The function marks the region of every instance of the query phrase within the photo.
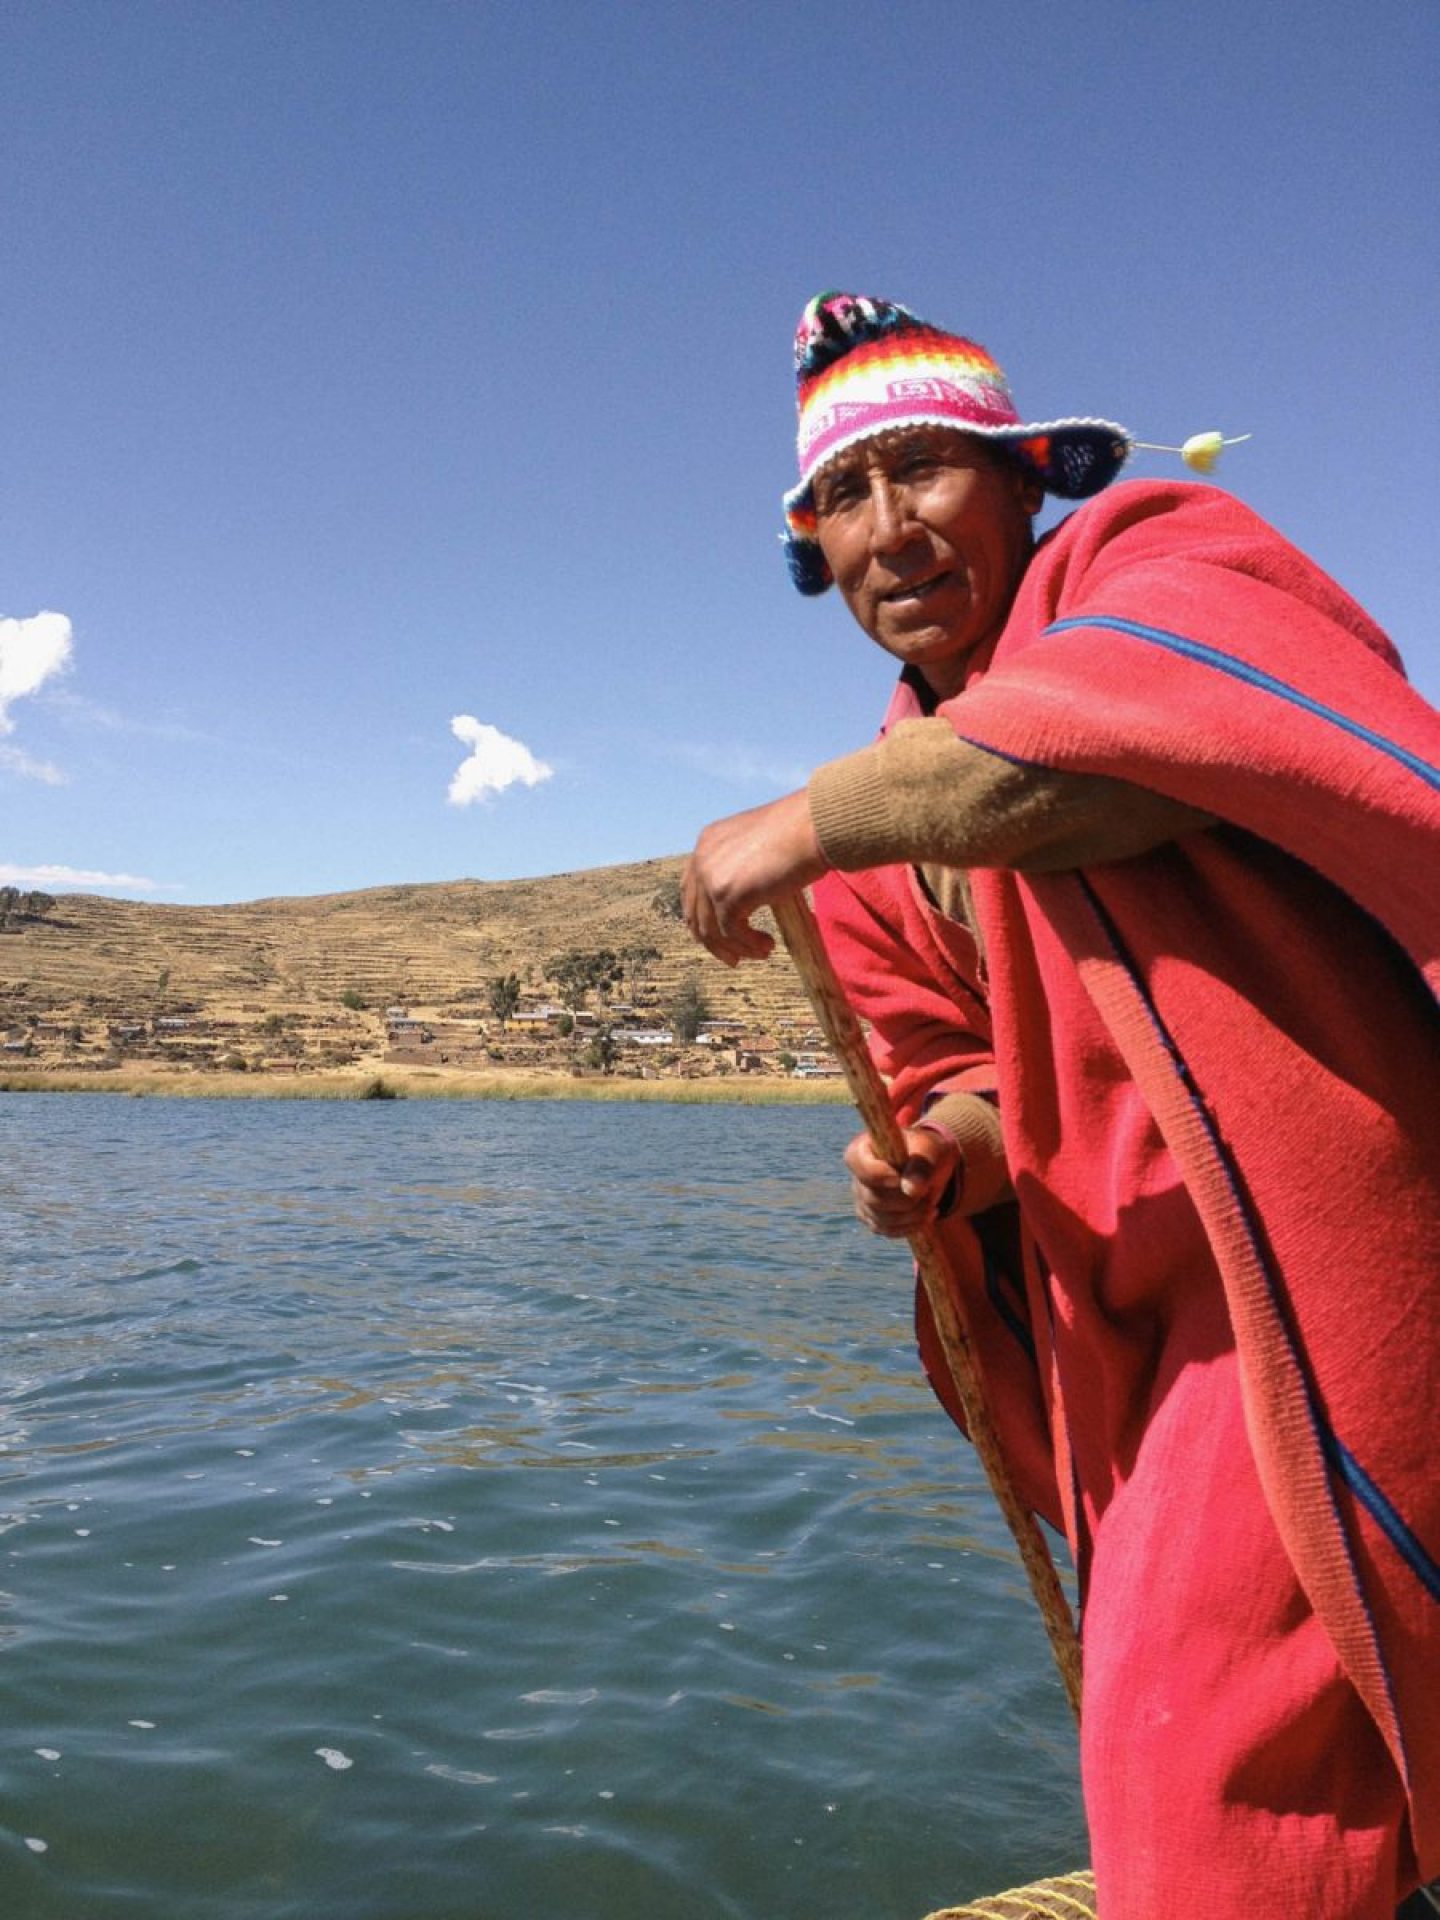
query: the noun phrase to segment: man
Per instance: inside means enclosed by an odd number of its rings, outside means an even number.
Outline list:
[[[1239,1919],[1271,1906],[1319,1920],[1389,1920],[1397,1901],[1440,1872],[1440,1490],[1427,1433],[1440,1385],[1440,887],[1440,717],[1410,689],[1387,639],[1321,571],[1230,497],[1203,486],[1130,482],[1106,492],[1131,446],[1124,429],[1095,419],[1023,424],[989,355],[886,301],[827,294],[807,306],[797,337],[801,483],[786,499],[792,577],[811,594],[834,583],[862,630],[903,665],[880,741],[814,774],[806,791],[707,828],[686,871],[686,913],[695,935],[730,964],[770,951],[751,913],[810,882],[828,945],[890,1081],[909,1157],[892,1171],[862,1136],[847,1152],[861,1219],[886,1235],[943,1218],[1017,1484],[1067,1532],[1082,1584],[1085,1670],[1080,1761],[1104,1920]],[[1088,502],[1036,547],[1030,525],[1045,490]]]

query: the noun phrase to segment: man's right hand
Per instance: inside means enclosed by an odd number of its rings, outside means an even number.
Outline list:
[[[745,959],[766,959],[775,944],[770,935],[751,924],[751,915],[762,906],[801,890],[828,870],[812,825],[807,792],[803,789],[781,799],[713,823],[702,832],[682,877],[682,902],[686,922],[695,939],[730,967]]]

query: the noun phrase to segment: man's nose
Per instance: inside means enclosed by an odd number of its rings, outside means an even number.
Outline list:
[[[871,478],[871,546],[874,553],[881,555],[898,551],[914,536],[907,496],[886,476],[877,474]]]

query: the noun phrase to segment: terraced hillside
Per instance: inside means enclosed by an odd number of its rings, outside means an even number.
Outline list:
[[[427,1026],[431,1042],[447,1021],[459,1039],[485,1040],[490,1059],[529,1063],[513,1026],[493,1020],[487,984],[498,975],[518,976],[523,1011],[561,998],[548,963],[567,950],[631,955],[631,964],[609,993],[631,1024],[662,1024],[683,984],[695,975],[712,1016],[742,1031],[798,1045],[811,1022],[798,982],[783,954],[765,965],[727,970],[697,949],[673,911],[681,862],[675,858],[519,881],[398,885],[350,893],[207,907],[160,905],[82,895],[61,897],[50,912],[0,936],[0,1029],[13,1056],[122,1050],[140,1044],[201,1066],[223,1052],[252,1066],[275,1054],[346,1061],[394,1057],[398,1038],[386,1013],[401,1008]]]

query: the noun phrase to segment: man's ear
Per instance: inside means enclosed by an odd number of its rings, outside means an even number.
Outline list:
[[[1031,470],[1017,464],[1018,498],[1026,514],[1032,518],[1039,512],[1044,500],[1044,486],[1040,477]]]

